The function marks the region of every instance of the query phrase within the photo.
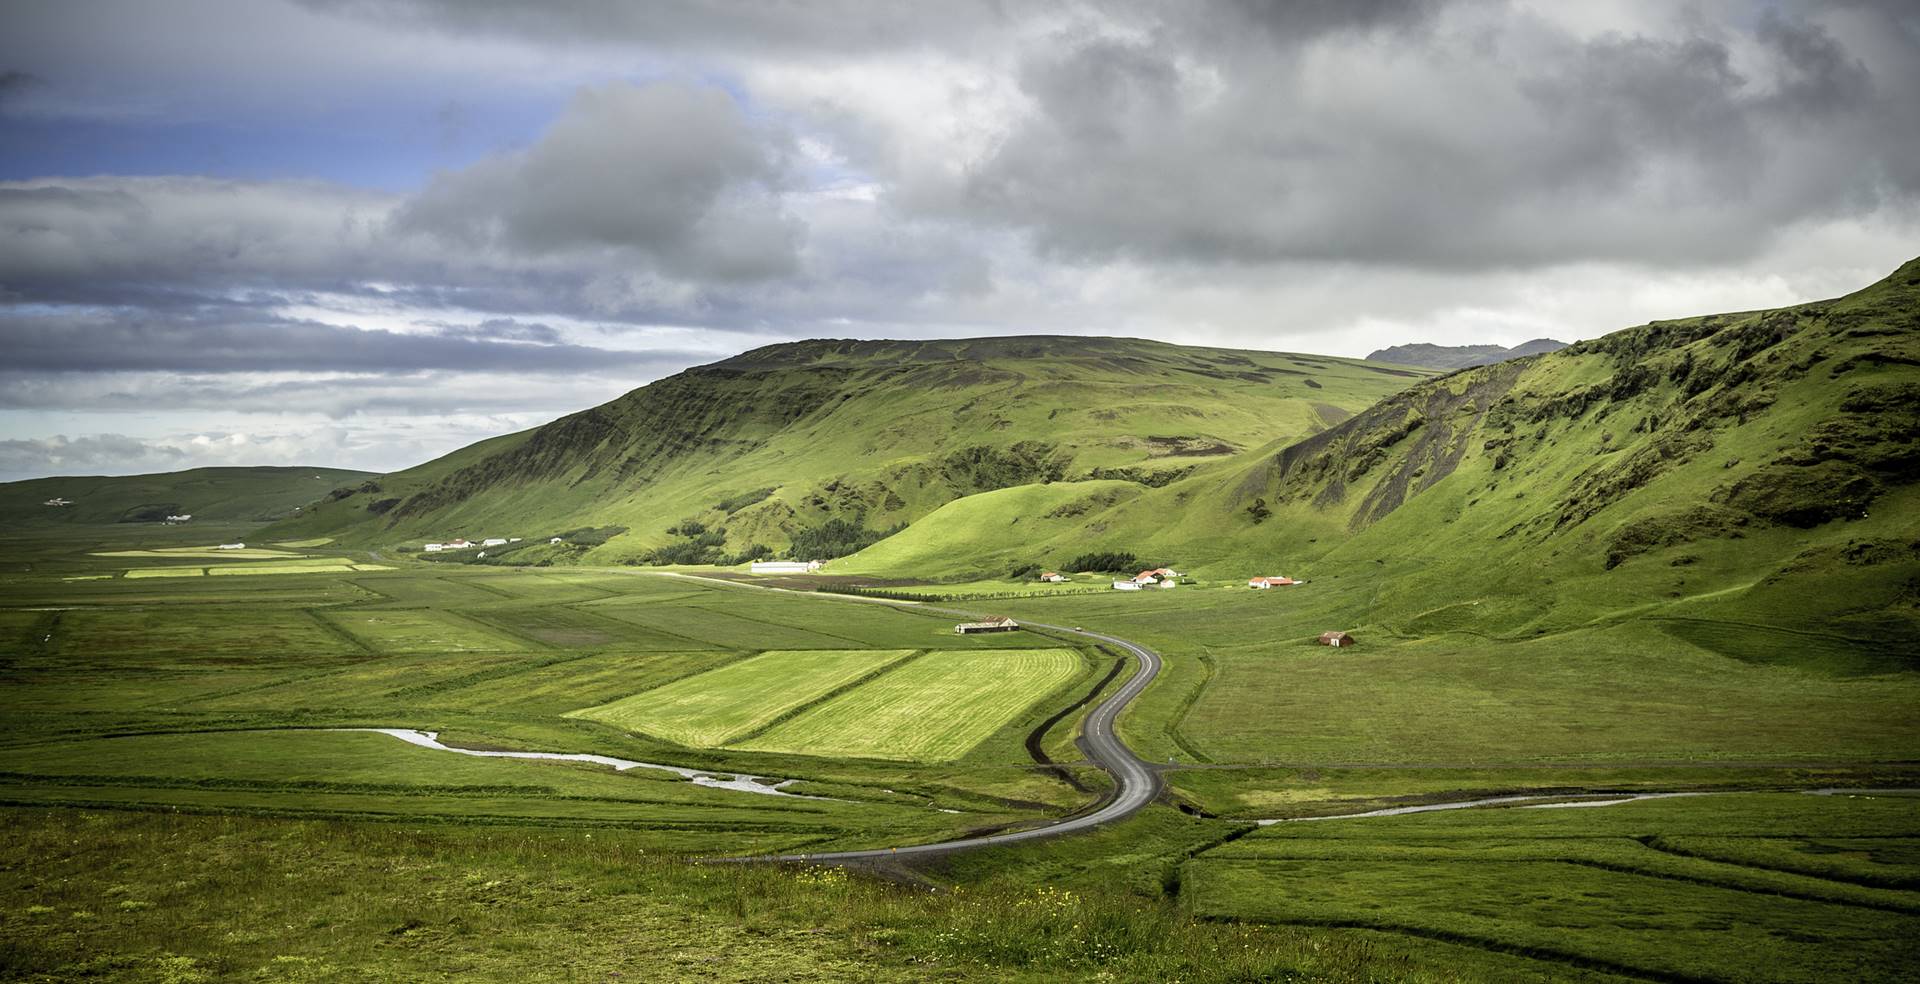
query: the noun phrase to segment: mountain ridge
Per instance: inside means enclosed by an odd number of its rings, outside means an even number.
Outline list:
[[[1550,338],[1538,338],[1510,347],[1487,345],[1444,346],[1427,343],[1402,344],[1374,351],[1367,356],[1366,360],[1441,369],[1461,369],[1556,351],[1566,348],[1569,344]]]
[[[1075,479],[1132,481],[1145,487],[1169,484],[1204,464],[1329,426],[1431,372],[1330,357],[1183,346],[1133,339],[1054,335],[923,341],[814,340],[763,347],[648,384],[602,405],[345,490],[280,532],[290,536],[333,535],[383,544],[512,530],[523,537],[580,528],[623,529],[592,549],[591,561],[726,559],[782,550],[822,529],[873,535],[911,523],[954,498],[1017,485]]]

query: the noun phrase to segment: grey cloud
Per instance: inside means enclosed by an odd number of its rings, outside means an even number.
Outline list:
[[[32,314],[14,313],[0,318],[0,339],[5,339],[9,369],[49,372],[120,372],[161,370],[203,372],[325,372],[398,373],[484,370],[547,373],[643,364],[657,360],[662,353],[617,351],[573,344],[536,344],[502,340],[498,332],[413,334],[343,327],[324,323],[221,310],[200,314],[66,310]]]
[[[800,229],[782,210],[774,193],[782,181],[781,138],[752,126],[725,92],[673,83],[637,86],[619,84],[581,92],[568,110],[531,148],[489,159],[464,170],[441,174],[395,215],[399,230],[428,232],[469,246],[496,245],[515,251],[542,254],[609,248],[631,250],[665,271],[692,278],[755,279],[790,271]]]
[[[0,480],[55,474],[80,474],[110,472],[120,474],[167,470],[179,467],[191,457],[187,451],[175,445],[149,441],[118,434],[101,434],[69,438],[64,435],[41,438],[0,440]]]
[[[563,334],[551,325],[537,322],[523,322],[510,318],[489,318],[476,325],[453,324],[442,322],[420,322],[425,326],[434,328],[440,337],[486,342],[491,341],[524,342],[546,345],[558,345],[564,342]]]
[[[878,4],[865,0],[813,0],[803,3],[768,3],[757,0],[654,0],[638,4],[619,0],[562,0],[534,5],[507,0],[301,0],[308,7],[382,23],[399,23],[467,34],[594,43],[640,43],[665,47],[708,47],[849,52],[974,37],[1004,26],[1008,19],[999,0],[904,0]]]
[[[1797,222],[1861,214],[1887,196],[1914,201],[1912,127],[1893,126],[1915,114],[1880,90],[1908,79],[1914,53],[1893,50],[1871,65],[1819,22],[1771,13],[1752,36],[1769,77],[1749,80],[1734,68],[1729,37],[1673,30],[1654,35],[1609,34],[1583,39],[1518,14],[1470,5],[1386,4],[1356,12],[1355,27],[1418,28],[1418,40],[1385,45],[1345,36],[1310,6],[1243,7],[1282,17],[1273,30],[1231,32],[1197,11],[1189,24],[1169,16],[1150,36],[1093,33],[1029,53],[1018,78],[1032,110],[965,179],[955,212],[981,212],[1025,230],[1050,255],[1086,262],[1259,263],[1324,260],[1437,268],[1490,268],[1598,260],[1712,265],[1749,258],[1775,231]]]
[[[507,371],[395,374],[184,373],[176,371],[54,374],[0,370],[0,410],[47,412],[53,411],[122,412],[144,416],[169,413],[202,416],[209,414],[277,415],[295,413],[340,420],[359,417],[438,419],[456,415],[559,415],[613,398],[654,379],[709,359],[662,352],[653,359],[597,372],[542,374]]]

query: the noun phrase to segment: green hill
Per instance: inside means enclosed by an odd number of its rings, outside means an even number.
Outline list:
[[[1303,575],[1351,587],[1353,624],[1386,624],[1412,632],[1444,628],[1512,638],[1679,605],[1722,617],[1813,624],[1909,653],[1920,647],[1920,487],[1920,259],[1876,285],[1839,299],[1781,309],[1656,322],[1527,359],[1459,371],[1401,391],[1337,427],[1199,470],[1168,486],[1110,499],[1053,489],[1050,499],[1087,505],[1075,516],[994,526],[962,499],[881,545],[839,563],[838,569],[897,575],[920,569],[935,549],[983,575],[1022,561],[1054,566],[1093,549],[1122,550],[1175,562],[1221,580],[1264,574]],[[1731,637],[1710,644],[1738,651]]]
[[[334,468],[263,467],[218,467],[132,476],[61,476],[0,484],[0,526],[73,525],[162,522],[167,515],[191,514],[195,523],[266,522],[290,516],[344,483],[372,479],[372,473]],[[50,506],[44,503],[56,499],[70,500],[70,505]]]
[[[349,487],[272,532],[288,538],[324,535],[355,543],[390,545],[454,537],[569,535],[579,546],[524,548],[498,560],[616,562],[650,556],[688,562],[729,560],[794,547],[813,557],[843,554],[966,495],[1045,482],[1122,482],[1139,491],[1162,486],[1274,442],[1322,431],[1431,373],[1337,358],[1189,347],[1129,339],[1031,336],[924,342],[815,341],[766,347],[655,382],[608,403],[528,431],[484,442],[428,464]]]

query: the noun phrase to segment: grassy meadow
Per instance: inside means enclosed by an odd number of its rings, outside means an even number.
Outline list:
[[[1263,592],[1203,581],[1171,593],[993,592],[994,580],[959,586],[999,612],[1116,633],[1162,650],[1166,674],[1120,723],[1148,759],[1171,760],[1166,804],[1087,837],[960,855],[873,880],[860,872],[688,864],[689,857],[870,847],[994,830],[1083,808],[1104,778],[1076,761],[1076,716],[1049,720],[1102,683],[1114,656],[1034,633],[959,637],[949,614],[622,569],[486,569],[391,560],[384,571],[309,569],[272,577],[129,579],[124,572],[202,543],[145,529],[43,533],[24,541],[0,582],[8,714],[0,725],[0,796],[15,833],[1,853],[0,969],[14,979],[203,980],[513,979],[529,976],[831,980],[1347,980],[1900,979],[1920,912],[1920,799],[1801,795],[1804,786],[1916,786],[1912,677],[1794,637],[1760,660],[1750,643],[1770,630],[1707,604],[1554,631],[1477,634],[1488,620],[1357,623],[1366,579],[1317,570],[1306,586]],[[1253,823],[1489,794],[1679,789],[1721,794],[1581,809],[1503,809],[1257,826]],[[351,728],[431,730],[454,747],[600,754],[781,781],[802,799],[702,787],[660,770],[462,756]],[[279,543],[235,566],[357,554],[326,544]],[[1362,645],[1336,653],[1308,641],[1327,624],[1354,627]]]

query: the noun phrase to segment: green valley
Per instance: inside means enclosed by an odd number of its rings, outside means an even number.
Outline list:
[[[779,345],[661,381],[610,404],[392,475],[257,489],[184,525],[119,522],[133,499],[184,503],[200,478],[141,477],[71,519],[10,521],[0,589],[0,668],[10,711],[0,726],[0,796],[16,834],[5,849],[0,964],[13,979],[329,980],[550,977],[557,957],[580,979],[1406,981],[1893,981],[1909,976],[1920,907],[1920,263],[1828,303],[1647,324],[1549,353],[1437,375],[1338,359],[1073,338]],[[1113,591],[1112,581],[1163,565],[1176,589]],[[748,563],[770,555],[826,565],[756,576]],[[419,544],[458,536],[508,542],[426,554]],[[955,625],[992,615],[1020,627],[965,635]],[[1043,834],[921,855],[924,844]],[[1284,575],[1300,582],[1251,591],[1248,578]]]

